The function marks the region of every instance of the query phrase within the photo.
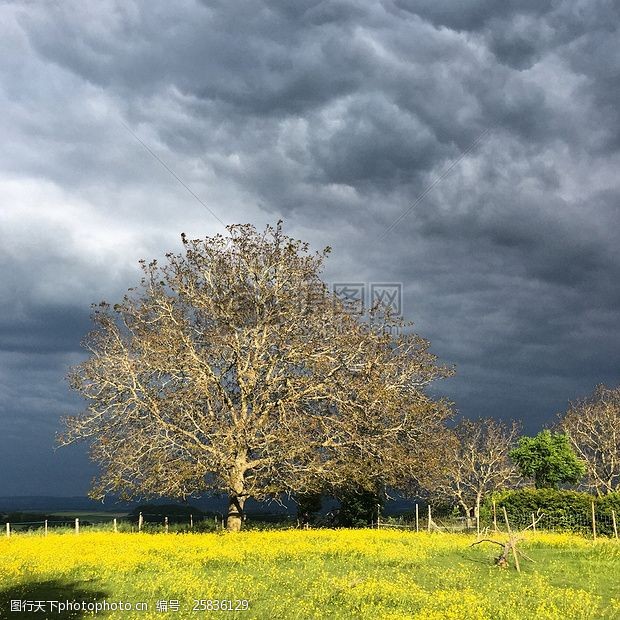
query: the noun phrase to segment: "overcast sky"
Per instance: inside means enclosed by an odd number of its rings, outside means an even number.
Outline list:
[[[620,4],[614,0],[494,0],[276,1],[0,2],[0,495],[83,495],[95,471],[81,448],[52,449],[60,417],[81,410],[64,379],[69,366],[83,359],[79,341],[89,328],[90,303],[105,299],[114,302],[139,279],[137,260],[180,249],[180,232],[199,238],[223,231],[223,224],[250,222],[260,227],[284,218],[286,232],[319,248],[333,246],[325,277],[328,282],[403,282],[405,314],[443,362],[456,365],[457,375],[434,388],[450,398],[462,415],[524,419],[527,432],[537,432],[573,399],[588,394],[598,382],[617,385],[620,363],[620,243],[620,45]],[[215,218],[161,162],[213,211]]]

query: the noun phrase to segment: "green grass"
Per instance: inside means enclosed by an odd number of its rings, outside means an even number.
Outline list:
[[[493,560],[499,547],[483,544],[471,548],[474,537],[455,534],[434,534],[368,530],[282,530],[224,534],[115,534],[108,532],[65,533],[47,536],[25,535],[0,540],[0,617],[17,618],[21,615],[2,612],[12,598],[53,600],[146,601],[150,611],[99,613],[100,618],[216,618],[329,620],[384,619],[538,619],[620,618],[620,544],[614,540],[589,541],[575,535],[530,535],[522,548],[535,562],[522,560],[522,572],[494,567]],[[248,611],[206,612],[192,611],[196,600],[248,600]],[[180,600],[179,612],[161,613],[155,611],[156,600]],[[85,618],[83,612],[48,617]]]

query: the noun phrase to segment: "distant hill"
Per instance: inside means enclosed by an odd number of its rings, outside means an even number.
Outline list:
[[[62,497],[46,496],[0,496],[0,512],[24,512],[91,511],[130,512],[146,500],[152,505],[174,504],[182,506],[183,502],[171,498],[143,499],[130,502],[122,501],[110,496],[103,502],[94,501],[84,496]],[[223,513],[227,507],[227,500],[223,497],[190,498],[187,502],[205,512]],[[263,513],[286,513],[287,509],[275,504],[267,504],[248,501],[247,508],[248,512]]]
[[[112,497],[106,498],[105,502],[98,502],[83,496],[64,497],[44,496],[0,496],[0,512],[37,512],[46,513],[60,511],[92,511],[129,512],[145,501],[144,499],[132,502],[122,501]],[[261,503],[249,500],[246,505],[246,513],[251,514],[295,514],[297,505],[291,500],[285,501],[283,506],[275,502],[269,503]],[[187,502],[206,513],[216,513],[223,514],[227,508],[227,501],[225,497],[219,496],[207,496],[200,498],[190,498]],[[409,510],[414,506],[412,501],[397,498],[386,503],[383,513],[387,515],[400,513]],[[169,498],[160,498],[155,500],[146,500],[151,504],[170,504],[183,505],[183,502]],[[329,507],[324,505],[325,510]]]
[[[0,498],[0,512],[14,512],[18,511],[27,512],[43,512],[66,511],[86,511],[90,510],[97,511],[119,511],[130,510],[136,503],[106,501],[105,503],[98,502],[83,496],[64,497],[46,496],[4,496]]]

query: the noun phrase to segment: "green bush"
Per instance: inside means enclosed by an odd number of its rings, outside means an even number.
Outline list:
[[[377,517],[377,511],[383,507],[383,498],[378,493],[361,488],[351,487],[340,490],[336,497],[341,505],[338,514],[338,525],[345,527],[365,527],[373,523]]]
[[[620,490],[603,496],[597,499],[597,509],[604,515],[611,515],[612,511],[615,511],[616,518],[620,520]],[[616,524],[620,527],[620,521]]]
[[[297,519],[303,525],[312,523],[316,523],[317,520],[322,507],[323,498],[321,493],[307,493],[295,495],[295,501],[297,505]]]
[[[498,523],[503,523],[503,508],[505,508],[511,525],[516,528],[527,527],[532,521],[532,513],[543,516],[540,522],[540,527],[586,532],[591,531],[592,521],[592,502],[594,501],[597,532],[603,535],[613,535],[612,518],[612,510],[616,512],[616,516],[620,521],[620,492],[612,493],[602,497],[598,497],[588,493],[567,490],[525,488],[516,490],[497,492],[488,499],[484,507],[484,514],[492,518],[492,504],[494,499],[496,506]]]
[[[139,514],[142,513],[145,523],[163,524],[165,517],[168,517],[169,523],[189,523],[191,514],[195,523],[210,515],[193,506],[188,505],[168,504],[142,504],[133,509],[127,516],[130,521],[134,523],[138,523]]]

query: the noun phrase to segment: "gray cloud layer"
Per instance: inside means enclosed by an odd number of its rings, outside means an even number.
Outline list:
[[[136,260],[178,248],[180,231],[201,237],[222,227],[122,126],[129,125],[226,223],[251,221],[259,226],[283,216],[289,233],[335,249],[325,277],[331,281],[403,281],[406,313],[444,361],[457,364],[458,375],[435,389],[452,397],[463,414],[523,418],[532,432],[600,380],[617,384],[620,350],[618,337],[620,256],[616,239],[619,221],[620,53],[617,45],[620,8],[613,0],[469,2],[429,0],[282,2],[197,2],[5,3],[0,8],[0,127],[4,146],[0,155],[0,415],[5,433],[0,440],[0,494],[84,492],[92,472],[80,450],[50,452],[59,415],[80,409],[62,381],[68,366],[80,358],[79,341],[88,328],[89,304],[104,297],[113,300],[137,280]],[[385,230],[461,156],[462,160],[385,236]]]

